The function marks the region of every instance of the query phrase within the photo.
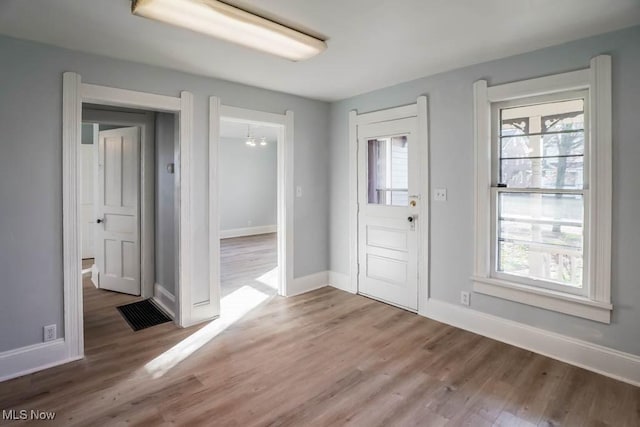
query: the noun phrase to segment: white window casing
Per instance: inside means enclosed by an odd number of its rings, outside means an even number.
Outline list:
[[[592,58],[589,68],[570,72],[488,87],[486,79],[474,82],[475,192],[475,223],[473,288],[475,292],[610,324],[612,307],[610,298],[611,272],[612,146],[611,57],[606,54]],[[493,226],[496,213],[492,207],[495,202],[496,189],[492,188],[494,145],[491,125],[495,122],[496,104],[536,97],[562,98],[562,94],[568,94],[577,91],[585,92],[585,138],[588,149],[584,166],[584,242],[583,291],[579,293],[541,287],[526,279],[519,280],[508,275],[496,274],[494,250],[497,233]],[[551,188],[550,193],[559,192]]]

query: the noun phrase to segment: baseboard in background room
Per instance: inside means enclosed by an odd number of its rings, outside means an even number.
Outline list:
[[[220,238],[222,239],[248,236],[264,234],[273,233],[277,232],[277,225],[268,225],[264,226],[261,226],[242,228],[224,230],[220,230]]]
[[[152,299],[154,303],[158,305],[158,307],[164,311],[173,319],[175,319],[175,296],[160,284],[156,283],[154,285],[154,295]]]

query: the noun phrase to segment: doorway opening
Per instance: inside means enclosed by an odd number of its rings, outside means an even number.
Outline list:
[[[195,310],[190,294],[190,262],[193,258],[190,243],[194,235],[191,225],[190,195],[191,173],[190,159],[193,130],[193,94],[184,90],[176,97],[83,83],[80,74],[66,71],[63,75],[62,138],[63,230],[64,338],[51,354],[56,363],[64,363],[83,358],[85,349],[84,330],[82,259],[81,170],[80,153],[82,136],[83,106],[91,104],[100,106],[104,110],[119,110],[126,113],[134,112],[167,113],[173,117],[174,123],[173,141],[175,153],[175,201],[176,259],[177,257],[174,304],[176,324],[184,327],[192,324]],[[153,262],[155,258],[153,240],[148,245],[148,236],[154,236],[148,229],[154,227],[154,217],[150,221],[140,222],[139,234],[141,266],[140,275],[140,293],[144,298],[155,294]],[[154,206],[145,199],[153,193],[145,190],[147,184],[153,185],[153,176],[142,172],[139,192],[147,191],[139,203],[141,220],[148,216],[149,210],[144,206]],[[147,150],[138,154],[145,165],[151,166],[154,160],[152,150]],[[131,220],[110,222],[110,225],[131,229]],[[198,304],[198,314],[214,310],[213,304]],[[123,177],[123,169],[115,168],[114,176]],[[120,268],[122,273],[122,251],[120,251]],[[141,162],[140,168],[149,171]],[[131,167],[124,168],[131,173]],[[125,252],[132,249],[130,244]],[[119,157],[115,154],[111,161]],[[124,246],[121,239],[120,250]]]
[[[218,289],[221,322],[232,322],[275,295],[288,296],[295,292],[293,288],[293,134],[294,115],[292,111],[279,114],[258,111],[222,105],[218,97],[210,97],[210,233],[212,252],[212,269]]]
[[[220,245],[220,281],[222,302],[224,305],[225,297],[247,286],[268,296],[277,295],[279,291],[278,268],[278,241],[277,170],[279,126],[253,122],[244,123],[222,119],[220,123],[220,136],[218,150],[218,157]]]
[[[174,317],[177,259],[176,189],[179,183],[175,178],[176,150],[176,114],[84,103],[82,107],[82,128],[79,148],[80,226],[82,269],[83,308],[86,348],[90,349],[104,340],[109,334],[122,335],[128,327],[115,307],[150,299],[154,305],[143,305],[149,310],[161,310],[165,321]]]

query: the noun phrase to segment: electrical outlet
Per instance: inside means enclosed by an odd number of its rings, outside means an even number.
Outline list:
[[[296,196],[297,198],[301,198],[303,193],[302,192],[302,188],[301,186],[297,186],[296,189]]]
[[[434,191],[434,200],[437,201],[446,201],[447,199],[447,190],[443,188],[436,188]]]
[[[44,342],[52,341],[56,339],[57,337],[57,328],[55,324],[53,325],[44,326],[43,331],[43,338]]]
[[[470,306],[470,293],[466,291],[461,291],[460,298],[460,302],[461,304],[466,306]]]

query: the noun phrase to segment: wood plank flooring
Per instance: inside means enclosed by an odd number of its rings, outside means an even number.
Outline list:
[[[271,295],[243,318],[215,336],[210,333],[216,322],[182,330],[168,323],[134,333],[113,307],[131,298],[113,293],[106,301],[92,285],[85,285],[86,329],[86,359],[0,384],[0,409],[34,409],[56,411],[56,420],[39,425],[89,426],[116,425],[255,426],[491,426],[640,426],[640,388],[636,387],[412,314],[375,301],[330,288],[287,299]],[[170,350],[182,342],[184,360],[172,367],[177,355]]]
[[[276,273],[277,263],[277,233],[269,233],[260,235],[221,239],[220,243],[221,259],[221,289],[223,297],[244,286],[249,286],[268,295],[277,295]]]

